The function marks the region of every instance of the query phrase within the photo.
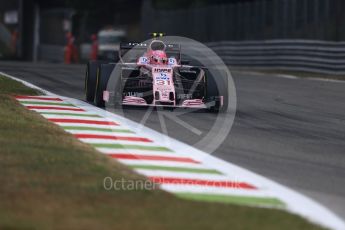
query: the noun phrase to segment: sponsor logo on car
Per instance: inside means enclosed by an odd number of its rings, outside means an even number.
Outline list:
[[[135,43],[131,42],[127,44],[130,46],[140,46],[145,47],[148,45],[145,43],[137,43],[133,42]]]
[[[192,94],[177,94],[177,99],[192,99]]]
[[[156,77],[156,80],[166,80],[166,81],[170,79],[168,75],[165,73],[160,73],[160,75]]]
[[[170,68],[154,68],[153,72],[158,73],[171,73],[172,71],[172,69]]]
[[[127,96],[140,97],[143,97],[144,96],[142,92],[126,92],[124,93],[126,97]]]
[[[176,63],[176,59],[174,58],[169,58],[168,60],[168,64],[173,65],[177,64]]]
[[[148,64],[149,63],[149,59],[146,57],[140,57],[138,61],[138,64]]]

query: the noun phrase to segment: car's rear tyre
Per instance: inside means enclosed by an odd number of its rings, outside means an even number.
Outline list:
[[[213,107],[212,105],[209,109],[210,112],[226,112],[228,109],[229,100],[228,83],[228,79],[227,72],[223,70],[217,69],[209,69],[205,71],[206,75],[206,93],[207,97],[209,100],[213,100],[215,103]]]
[[[105,102],[103,99],[103,92],[107,89],[107,85],[112,72],[114,70],[115,66],[115,64],[102,64],[98,67],[97,71],[96,82],[95,101],[95,105],[98,107],[105,107]]]
[[[85,77],[85,97],[86,101],[91,103],[94,102],[96,88],[97,72],[98,67],[102,64],[106,62],[104,61],[89,61],[87,65]]]

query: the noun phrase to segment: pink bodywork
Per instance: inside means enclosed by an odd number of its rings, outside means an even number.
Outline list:
[[[153,103],[154,105],[162,103],[172,103],[173,106],[176,106],[175,99],[175,90],[173,80],[173,68],[171,67],[163,67],[160,66],[156,67],[152,67],[153,87],[153,91],[155,96],[154,99]],[[168,98],[170,94],[174,94],[172,98]],[[156,94],[158,94],[158,98],[156,98]]]
[[[122,102],[123,105],[127,105],[146,106],[150,105],[157,106],[187,107],[192,108],[206,108],[204,102],[200,99],[187,99],[183,101],[181,105],[176,105],[175,97],[176,97],[174,84],[173,77],[174,77],[173,72],[174,68],[181,66],[178,65],[175,58],[169,58],[167,65],[152,65],[148,63],[148,58],[144,56],[139,58],[137,65],[138,65],[146,69],[152,73],[153,81],[153,95],[155,95],[152,104],[148,104],[143,98],[131,96],[125,96]],[[157,91],[159,95],[159,98],[156,98]],[[173,97],[169,96],[172,92]]]
[[[148,50],[145,55],[139,58],[136,64],[141,67],[151,72],[153,79],[153,92],[154,98],[152,104],[148,104],[143,98],[134,96],[124,96],[122,103],[123,105],[146,106],[162,106],[192,108],[207,108],[205,104],[202,99],[184,99],[180,105],[176,105],[176,98],[173,75],[174,69],[182,66],[177,63],[177,61],[175,58],[168,58],[167,64],[150,64],[150,55],[152,54],[152,50]],[[170,96],[172,92],[173,96]]]

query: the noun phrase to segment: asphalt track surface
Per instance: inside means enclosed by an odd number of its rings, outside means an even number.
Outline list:
[[[225,160],[236,164],[281,183],[314,199],[332,210],[345,220],[345,83],[303,79],[292,79],[246,73],[233,73],[237,96],[237,109],[234,124],[229,134],[213,155]],[[0,62],[0,71],[7,73],[60,95],[84,100],[84,65],[67,66],[59,64],[38,64],[14,62]],[[152,111],[146,120],[145,125],[186,143],[193,145],[208,132],[218,115],[209,113],[187,113],[178,117],[189,125],[198,129],[202,133],[197,135],[171,119],[164,119],[163,126],[157,111]],[[123,114],[128,118],[141,123],[147,110],[133,109],[126,109]]]

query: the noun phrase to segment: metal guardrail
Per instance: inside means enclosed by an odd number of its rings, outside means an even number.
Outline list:
[[[340,75],[345,75],[345,42],[334,42],[310,40],[267,40],[263,41],[228,41],[207,43],[206,45],[215,51],[223,60],[228,65],[234,67],[264,69],[271,69],[288,70],[314,72],[318,73]],[[39,59],[44,61],[59,62],[63,62],[64,52],[63,46],[41,44],[39,47]]]
[[[328,74],[345,75],[345,42],[334,42],[307,40],[267,40],[263,41],[240,41],[238,42],[228,41],[207,43],[207,45],[215,51],[223,60],[228,65],[234,67],[244,67],[264,69],[273,69],[290,70],[314,72]]]

